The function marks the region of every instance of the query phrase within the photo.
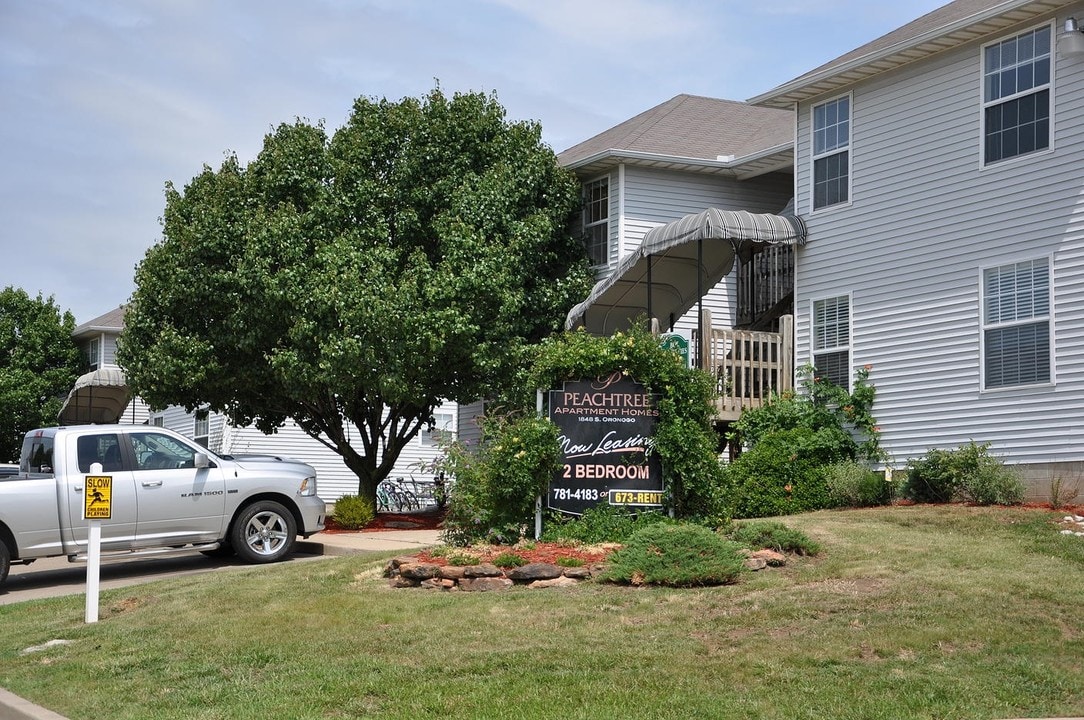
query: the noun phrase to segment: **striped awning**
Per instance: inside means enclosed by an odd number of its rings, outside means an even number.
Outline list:
[[[111,366],[101,368],[84,374],[76,380],[58,415],[58,422],[62,425],[101,423],[108,424],[117,423],[132,398],[124,373],[120,368]]]
[[[746,257],[759,246],[774,244],[803,244],[806,239],[806,227],[801,219],[789,213],[792,206],[788,205],[782,214],[760,214],[711,208],[650,230],[636,250],[623,258],[611,274],[596,284],[588,297],[569,312],[566,321],[566,330],[581,326],[594,334],[605,335],[627,328],[638,316],[648,316],[648,310],[666,326],[683,315],[699,300],[698,287],[707,292],[732,270],[736,256]]]

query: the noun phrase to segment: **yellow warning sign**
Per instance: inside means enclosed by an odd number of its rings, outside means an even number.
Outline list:
[[[84,519],[111,519],[111,496],[112,476],[85,476],[84,509]]]

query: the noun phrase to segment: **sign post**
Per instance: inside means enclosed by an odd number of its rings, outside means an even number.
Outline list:
[[[83,517],[88,521],[88,545],[87,586],[85,616],[85,622],[89,624],[98,622],[99,590],[101,543],[101,519],[111,519],[111,500],[112,476],[101,475],[102,467],[100,463],[93,463],[90,469],[92,474],[85,476]]]

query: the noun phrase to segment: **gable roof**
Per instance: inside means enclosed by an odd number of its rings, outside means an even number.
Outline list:
[[[118,334],[123,331],[126,306],[123,305],[76,327],[72,336],[76,338],[107,332]]]
[[[955,0],[885,35],[770,91],[750,99],[749,103],[763,107],[792,108],[795,103],[841,89],[854,83],[964,44],[999,33],[1012,26],[1031,21],[1074,3],[1073,0]]]
[[[748,177],[792,166],[793,115],[771,108],[756,107],[743,102],[681,94],[558,154],[558,163],[583,175],[601,172],[621,162],[660,168],[717,173]]]

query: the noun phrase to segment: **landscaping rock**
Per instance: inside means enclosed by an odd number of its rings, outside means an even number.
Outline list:
[[[482,563],[482,564],[464,567],[464,574],[465,578],[481,578],[498,577],[503,576],[503,571],[498,567],[489,563]]]
[[[393,588],[416,588],[420,586],[420,582],[399,576],[395,576],[390,581],[390,586]]]
[[[564,569],[564,576],[576,580],[584,580],[589,579],[592,575],[592,570],[586,567],[572,567]]]
[[[765,569],[769,563],[763,558],[749,556],[744,562],[745,568],[752,571],[757,571]]]
[[[516,582],[530,582],[540,580],[548,580],[558,578],[562,576],[562,568],[556,565],[545,563],[529,563],[529,564],[514,568],[507,572],[507,577]]]
[[[441,569],[441,577],[453,581],[459,580],[465,577],[465,568],[462,566],[443,566]]]
[[[785,566],[787,561],[786,556],[780,553],[770,549],[762,549],[754,552],[749,556],[752,558],[759,558],[764,559],[769,566],[776,567]]]
[[[420,581],[435,578],[440,576],[441,570],[439,566],[434,564],[420,563],[407,563],[399,566],[398,570],[401,577],[413,580]]]
[[[470,592],[483,592],[504,590],[513,586],[514,582],[502,576],[500,577],[486,576],[488,577],[466,577],[458,582],[458,586],[460,590]]]
[[[554,578],[535,580],[526,587],[538,589],[558,587],[565,587],[578,584],[579,581],[567,576],[562,576]]]

